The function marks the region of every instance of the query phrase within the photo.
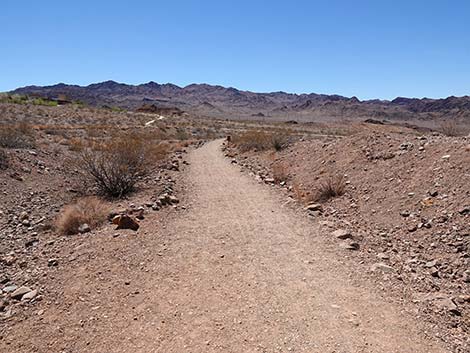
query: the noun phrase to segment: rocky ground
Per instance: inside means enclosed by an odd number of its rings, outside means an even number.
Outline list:
[[[283,241],[273,237],[270,221],[258,222],[243,206],[244,198],[238,200],[238,213],[247,219],[233,220],[229,212],[222,212],[224,219],[213,219],[218,205],[205,206],[211,200],[229,207],[224,195],[227,182],[204,168],[211,163],[233,181],[232,194],[236,195],[237,183],[254,191],[243,194],[259,217],[278,218],[256,208],[257,195],[264,195],[266,207],[274,207],[277,199],[242,179],[221,160],[216,144],[187,158],[203,141],[255,128],[290,135],[288,147],[279,152],[239,152],[233,144],[226,151],[227,156],[262,183],[284,192],[289,202],[296,199],[305,209],[302,214],[320,230],[312,233],[325,237],[317,243],[338,248],[349,269],[362,269],[353,276],[362,289],[367,282],[410,309],[433,337],[445,342],[455,353],[469,350],[470,276],[469,268],[470,216],[470,141],[468,137],[452,138],[430,133],[424,134],[397,126],[304,124],[272,124],[195,120],[185,117],[162,119],[151,114],[95,109],[78,106],[48,107],[0,103],[1,127],[22,124],[27,125],[28,144],[17,148],[3,148],[9,164],[0,173],[0,347],[10,347],[12,351],[40,351],[45,347],[53,351],[73,351],[101,341],[101,352],[108,342],[96,330],[108,328],[118,337],[135,310],[144,315],[156,289],[164,296],[176,288],[171,282],[186,272],[188,284],[201,291],[191,273],[201,271],[202,284],[207,280],[205,262],[192,261],[192,268],[187,267],[186,255],[189,251],[197,259],[211,249],[200,250],[201,243],[193,242],[191,226],[213,230],[222,237],[233,230],[234,254],[239,251],[236,265],[262,275],[266,271],[256,266],[266,260],[274,265],[272,254],[249,250],[262,257],[250,263],[243,262],[246,249],[237,242],[236,227],[243,227],[247,243],[263,231],[270,246]],[[169,146],[167,157],[154,165],[150,174],[139,180],[136,192],[121,200],[108,200],[109,222],[97,229],[83,226],[79,235],[63,236],[57,233],[54,223],[64,206],[95,191],[84,188],[78,175],[68,162],[85,144],[106,141],[122,130],[142,133],[145,138],[156,138]],[[312,201],[312,194],[324,180],[337,175],[344,175],[346,190],[345,195],[320,203]],[[125,215],[140,225],[138,231],[116,229],[112,222]],[[283,210],[272,210],[283,217],[286,232],[299,220],[294,212],[291,220]],[[290,234],[291,247],[285,248],[294,254],[299,251],[295,233]],[[208,234],[204,241],[218,252],[221,245]],[[170,219],[184,230],[182,236],[168,229]],[[326,282],[331,265],[326,258],[318,266],[324,268]],[[252,291],[252,301],[258,295],[249,282],[240,294]],[[188,194],[200,206],[188,212]],[[23,327],[28,336],[18,342],[18,327]],[[193,177],[198,179],[199,189],[183,189],[191,186]],[[302,221],[304,234],[311,234],[307,222]],[[240,273],[226,281],[227,290]],[[282,281],[270,277],[262,280],[273,280],[273,288]],[[290,266],[287,275],[296,274],[296,266]],[[189,173],[191,159],[199,164]],[[39,332],[47,326],[53,328],[42,336]],[[139,300],[144,283],[146,298]],[[178,323],[172,328],[179,331],[185,325]],[[150,347],[154,343],[146,336],[144,342]],[[114,325],[108,322],[109,314],[116,320]],[[127,347],[137,347],[138,343],[129,341]],[[163,337],[171,345],[171,333]],[[212,183],[220,184],[217,190],[211,190]],[[159,281],[167,282],[168,288],[159,286]],[[174,247],[172,256],[168,256],[170,244]],[[160,258],[169,263],[160,268]],[[128,314],[121,318],[118,307]],[[284,253],[286,265],[292,259]],[[181,297],[183,307],[190,303]],[[221,266],[221,277],[228,268]],[[243,304],[234,301],[235,309]],[[398,317],[391,321],[401,325]],[[181,274],[173,268],[176,262]],[[366,293],[374,292],[366,285]],[[319,285],[314,279],[309,285]],[[334,290],[347,292],[343,287]],[[173,308],[169,297],[169,311]],[[79,340],[84,334],[87,341]]]
[[[328,240],[345,249],[345,255],[369,266],[369,271],[363,275],[373,280],[386,291],[391,291],[403,301],[416,303],[416,315],[438,328],[437,335],[457,352],[467,352],[470,348],[470,144],[470,137],[454,138],[431,133],[422,135],[405,131],[401,133],[381,131],[373,133],[368,132],[342,138],[298,142],[279,152],[251,152],[240,154],[234,146],[226,152],[260,182],[277,185],[289,196],[303,203],[311,218],[321,225]],[[345,175],[346,194],[322,203],[314,202],[311,197],[323,181],[338,175]]]

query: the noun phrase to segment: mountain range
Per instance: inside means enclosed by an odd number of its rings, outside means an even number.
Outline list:
[[[283,92],[257,93],[218,85],[194,84],[182,87],[170,83],[160,84],[152,81],[144,84],[132,85],[110,81],[106,81],[85,86],[71,85],[61,83],[50,86],[29,86],[16,89],[9,93],[27,95],[33,95],[49,98],[64,96],[71,100],[79,100],[93,106],[118,107],[133,110],[144,110],[149,107],[154,110],[172,108],[192,115],[225,118],[251,118],[281,120],[315,121],[327,119],[366,119],[427,121],[452,119],[462,122],[470,122],[470,96],[456,97],[452,96],[444,99],[414,98],[397,97],[393,100],[369,100],[361,101],[355,97],[346,97],[338,95],[311,94],[295,94]]]

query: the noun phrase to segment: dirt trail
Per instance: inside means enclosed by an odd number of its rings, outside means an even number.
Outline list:
[[[433,353],[446,351],[421,335],[413,318],[401,308],[390,304],[365,283],[359,284],[336,251],[324,246],[313,223],[289,207],[280,195],[244,175],[224,158],[220,149],[221,141],[214,141],[191,153],[189,159],[187,211],[170,222],[165,231],[168,249],[164,256],[148,255],[157,251],[151,248],[158,240],[139,240],[146,256],[145,271],[139,272],[140,265],[128,266],[126,276],[132,276],[132,286],[137,286],[139,292],[130,298],[120,294],[121,288],[109,287],[104,295],[110,300],[90,314],[91,302],[87,307],[70,304],[68,311],[88,312],[84,316],[106,314],[106,324],[96,322],[93,330],[79,333],[68,341],[71,351],[112,352],[308,352],[328,353],[385,352]],[[150,222],[143,228],[149,230],[159,225]],[[77,285],[74,295],[85,289]],[[142,261],[136,253],[134,263]]]
[[[280,199],[269,190],[243,175],[222,156],[219,141],[208,144],[193,153],[190,159],[191,167],[188,180],[192,183],[192,203],[190,213],[172,226],[172,232],[177,238],[175,256],[167,258],[174,274],[163,283],[157,283],[155,296],[147,305],[174,311],[174,315],[163,323],[157,332],[153,325],[143,326],[141,322],[131,326],[141,337],[140,351],[183,352],[206,352],[210,351],[239,352],[261,351],[334,352],[444,352],[419,337],[412,319],[374,294],[366,287],[353,286],[340,260],[323,248],[315,236],[318,230],[308,221],[280,203]]]

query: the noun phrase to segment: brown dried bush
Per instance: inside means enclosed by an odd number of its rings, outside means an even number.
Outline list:
[[[29,148],[34,147],[34,132],[32,128],[28,124],[24,123],[20,123],[20,124],[8,126],[0,126],[0,147],[9,148]]]
[[[234,135],[231,140],[233,144],[237,146],[242,152],[246,152],[251,150],[262,151],[272,149],[279,151],[283,149],[287,145],[288,139],[287,135],[282,133],[269,133],[262,131],[251,130],[243,133]]]
[[[281,163],[277,163],[272,166],[272,169],[273,177],[276,183],[277,183],[288,180],[289,176],[288,170],[285,164]]]
[[[77,234],[79,231],[79,227],[84,224],[88,224],[91,229],[98,227],[106,221],[109,211],[107,205],[99,199],[95,197],[87,197],[79,200],[75,203],[64,207],[55,224],[57,230],[60,234],[69,235]]]
[[[313,195],[313,200],[319,202],[324,202],[332,198],[343,195],[345,192],[346,186],[345,179],[343,175],[337,175],[327,179],[322,183],[320,185]]]
[[[127,134],[112,139],[108,142],[100,145],[95,145],[94,148],[85,148],[80,151],[77,158],[73,163],[76,169],[83,175],[84,179],[90,182],[95,186],[100,194],[110,197],[119,198],[133,191],[136,183],[151,170],[157,160],[163,159],[168,150],[167,146],[163,144],[152,143],[152,141],[148,141],[137,135]]]
[[[462,134],[460,128],[455,121],[449,120],[444,122],[443,122],[440,127],[440,130],[444,135],[449,136],[459,136]]]
[[[461,126],[458,125],[456,121],[449,120],[444,122],[440,125],[440,130],[444,135],[454,137],[461,136],[465,135],[465,129]]]
[[[8,156],[6,152],[1,148],[0,149],[0,170],[7,169],[9,164],[8,161]]]

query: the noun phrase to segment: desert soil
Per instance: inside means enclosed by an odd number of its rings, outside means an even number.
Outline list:
[[[184,177],[185,192],[178,211],[172,212],[164,219],[161,214],[148,216],[136,236],[128,233],[113,238],[114,230],[109,226],[94,235],[89,243],[73,250],[73,260],[59,269],[50,281],[60,288],[60,297],[55,301],[44,300],[38,303],[36,314],[20,320],[11,321],[0,343],[0,352],[284,352],[398,352],[429,353],[445,351],[434,338],[427,336],[412,309],[398,304],[354,273],[359,267],[351,267],[340,250],[323,242],[319,227],[280,194],[240,172],[240,168],[222,156],[221,141],[214,141],[192,151],[188,158],[189,166]]]

